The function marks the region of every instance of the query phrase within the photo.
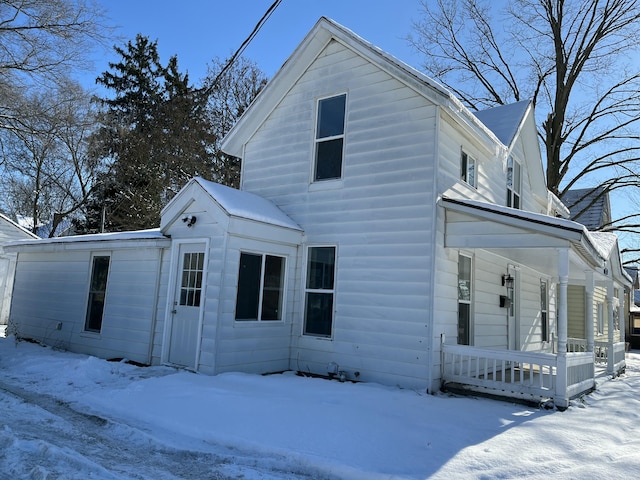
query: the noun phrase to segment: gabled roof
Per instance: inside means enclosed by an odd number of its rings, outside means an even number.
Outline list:
[[[182,192],[188,189],[194,183],[198,184],[211,198],[215,202],[230,216],[251,220],[292,229],[302,231],[301,227],[289,217],[272,202],[264,198],[252,193],[225,186],[218,183],[206,180],[200,177],[193,177],[181,191]],[[163,209],[162,214],[174,204],[180,196],[180,192]]]
[[[39,237],[4,215],[0,213],[0,243],[6,241],[10,241],[15,240],[20,238],[31,239],[35,239],[39,238]]]
[[[273,110],[312,63],[333,39],[370,61],[389,74],[422,95],[434,102],[448,109],[452,116],[476,131],[485,140],[500,143],[496,136],[481,122],[453,95],[443,86],[434,80],[398,59],[368,42],[347,28],[325,17],[321,17],[315,25],[260,93],[223,140],[222,149],[225,153],[242,158],[244,153],[243,147]]]
[[[525,119],[527,113],[532,104],[531,100],[526,100],[507,105],[498,106],[473,113],[484,125],[488,127],[505,146],[510,146]]]
[[[588,230],[597,230],[611,222],[609,199],[608,194],[603,186],[598,186],[594,188],[574,189],[566,191],[562,196],[562,202],[569,208],[571,219],[584,225]]]

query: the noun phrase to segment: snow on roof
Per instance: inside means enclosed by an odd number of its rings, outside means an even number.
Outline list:
[[[571,219],[583,224],[590,230],[597,230],[610,221],[607,205],[608,201],[608,194],[604,192],[604,187],[600,186],[593,188],[573,189],[565,192],[562,197],[563,203],[569,208]]]
[[[193,178],[229,215],[297,230],[303,229],[274,204],[270,201],[253,193],[232,188],[214,182],[208,181],[200,177]]]
[[[0,213],[0,218],[10,226],[10,228],[14,228],[18,231],[23,233],[26,235],[31,237],[35,239],[40,238],[35,234],[33,233],[23,226],[16,222],[15,222],[8,217]]]
[[[589,230],[588,234],[593,244],[597,249],[603,258],[609,258],[613,252],[615,246],[616,246],[618,237],[615,234],[606,232],[590,232]]]
[[[515,137],[530,104],[529,99],[511,104],[499,106],[476,112],[474,114],[485,126],[490,129],[505,146],[510,146]]]
[[[38,245],[46,244],[69,243],[99,241],[109,241],[163,239],[169,238],[164,236],[159,229],[151,229],[135,231],[116,232],[95,234],[80,235],[30,240],[20,240],[7,244],[12,246],[29,245],[35,244]]]

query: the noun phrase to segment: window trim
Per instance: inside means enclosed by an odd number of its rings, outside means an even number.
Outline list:
[[[506,187],[507,193],[507,206],[516,209],[522,209],[522,166],[520,162],[511,155],[508,156],[507,163]],[[515,170],[514,164],[518,166],[518,175],[517,182],[514,182],[513,173]],[[514,200],[517,196],[518,204],[516,207]],[[510,169],[512,171],[510,180],[509,174]]]
[[[457,286],[456,284],[457,296],[457,312],[458,318],[456,324],[458,330],[457,339],[457,343],[461,345],[467,345],[471,346],[474,344],[473,340],[474,336],[473,327],[473,310],[474,296],[473,292],[474,286],[474,259],[473,255],[459,250],[458,255],[458,272],[456,276]],[[460,261],[461,257],[469,258],[469,264],[470,268],[469,273],[469,300],[464,300],[460,298]],[[461,314],[460,305],[468,305],[468,311],[469,315],[467,329],[468,338],[466,343],[460,343],[459,329],[460,327],[460,312]]]
[[[342,180],[344,176],[344,158],[346,134],[346,127],[348,98],[347,91],[317,98],[316,103],[315,121],[314,136],[312,158],[313,158],[311,172],[311,183],[333,182]],[[321,112],[320,107],[322,101],[340,97],[345,97],[344,104],[342,133],[338,135],[319,137],[320,117]],[[342,140],[341,156],[340,163],[340,175],[336,177],[317,178],[318,156],[318,148],[319,144],[336,140]]]
[[[238,264],[238,275],[236,285],[236,297],[234,309],[234,322],[238,324],[243,324],[261,322],[271,324],[284,322],[286,311],[286,291],[287,269],[288,260],[287,256],[283,255],[247,250],[243,249],[239,251]],[[237,307],[240,290],[239,281],[240,276],[239,271],[243,254],[257,256],[261,256],[260,271],[260,276],[258,298],[258,307],[257,318],[237,318]],[[266,268],[266,262],[267,256],[279,258],[283,260],[282,265],[280,307],[280,314],[278,319],[262,319]]]
[[[89,268],[89,279],[86,300],[85,320],[82,333],[95,334],[101,334],[104,321],[104,311],[106,304],[112,260],[112,254],[111,250],[106,252],[92,252],[90,257]],[[108,258],[107,270],[104,290],[93,290],[92,286],[94,282],[95,264],[97,258]],[[92,296],[97,293],[102,293],[103,297],[102,302],[102,308],[100,314],[100,329],[89,328],[91,311],[93,307]]]
[[[477,188],[477,171],[478,163],[475,157],[471,155],[463,149],[461,149],[460,160],[460,179],[465,183],[473,188]],[[472,181],[469,181],[470,174],[470,165],[473,165],[473,169],[471,169],[473,173]]]
[[[335,244],[315,244],[313,245],[307,245],[305,249],[304,275],[302,279],[304,283],[303,294],[303,312],[302,319],[303,321],[301,335],[305,337],[311,337],[319,339],[323,339],[332,340],[334,333],[335,313],[336,307],[337,275],[338,253],[338,246]],[[309,266],[310,253],[312,248],[334,248],[333,278],[333,289],[314,289],[308,288]],[[325,335],[313,333],[307,333],[307,315],[308,293],[320,293],[332,295],[332,304],[330,324],[330,331],[329,335]]]
[[[540,279],[540,293],[541,295],[540,300],[541,322],[541,338],[542,342],[550,342],[550,331],[549,308],[549,283],[547,279]],[[543,300],[542,293],[544,290],[545,296]]]

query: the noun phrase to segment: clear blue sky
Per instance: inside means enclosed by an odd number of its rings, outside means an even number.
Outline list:
[[[215,57],[226,59],[238,48],[273,2],[272,0],[99,0],[106,10],[112,24],[118,27],[112,43],[122,46],[139,33],[157,41],[162,63],[166,63],[170,55],[177,55],[181,72],[188,71],[192,82],[197,83],[206,73],[207,64]],[[419,67],[421,57],[403,40],[411,31],[412,21],[420,18],[419,0],[283,0],[245,51],[244,56],[254,61],[271,78],[319,18],[325,16],[335,20],[377,46],[415,67]],[[92,80],[108,68],[108,62],[119,60],[112,49],[96,57]]]

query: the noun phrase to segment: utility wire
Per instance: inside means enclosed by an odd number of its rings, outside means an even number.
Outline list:
[[[275,0],[256,25],[250,35],[246,38],[238,49],[227,62],[225,65],[212,82],[203,92],[207,96],[226,72],[233,64],[237,58],[246,48],[257,34],[264,24],[270,17],[283,0]]]

